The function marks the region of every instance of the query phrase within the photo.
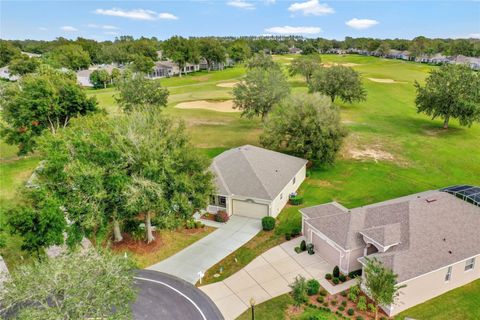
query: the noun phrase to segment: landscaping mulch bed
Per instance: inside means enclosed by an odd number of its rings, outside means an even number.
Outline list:
[[[216,221],[215,219],[215,215],[210,213],[206,213],[202,215],[201,218],[202,219],[212,221]]]
[[[111,249],[115,251],[128,251],[133,253],[142,255],[143,254],[147,254],[159,250],[164,244],[161,236],[159,232],[153,231],[153,235],[155,240],[147,244],[146,240],[136,240],[132,238],[130,234],[122,234],[123,238],[122,242],[111,242]]]

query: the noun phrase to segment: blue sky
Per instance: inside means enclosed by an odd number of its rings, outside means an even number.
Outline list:
[[[0,37],[6,39],[53,39],[60,36],[71,38],[79,36],[101,40],[113,39],[119,35],[143,36],[164,39],[176,34],[184,36],[229,35],[298,34],[309,37],[322,37],[330,39],[342,39],[346,36],[358,37],[399,38],[412,38],[419,35],[430,37],[475,37],[480,38],[480,1],[358,1],[282,0],[223,0],[210,1],[206,0],[178,1],[60,1],[44,1],[0,0]]]

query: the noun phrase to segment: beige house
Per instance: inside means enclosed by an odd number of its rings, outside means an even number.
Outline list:
[[[306,177],[306,160],[281,153],[249,145],[246,145],[226,151],[214,158],[210,169],[214,174],[218,194],[212,196],[211,202],[206,211],[213,213],[220,211],[225,211],[230,215],[234,214],[247,217],[260,218],[267,216],[276,217],[289,200],[289,196],[296,191]]]
[[[341,271],[345,273],[361,269],[365,261],[364,257],[375,257],[398,275],[398,283],[407,285],[400,292],[400,296],[394,305],[384,307],[385,311],[391,316],[448,291],[480,278],[480,267],[476,266],[480,257],[480,188],[471,186],[457,186],[440,190],[429,191],[349,210],[335,202],[308,208],[301,209],[303,220],[303,233],[309,242],[314,243],[315,251],[331,264],[338,265]]]

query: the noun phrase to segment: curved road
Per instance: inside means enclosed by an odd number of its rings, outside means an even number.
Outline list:
[[[135,279],[135,283],[139,290],[137,299],[132,308],[135,319],[142,320],[164,319],[175,320],[222,320],[224,319],[219,310],[208,296],[191,284],[183,280],[168,274],[156,271],[148,270],[138,270]]]

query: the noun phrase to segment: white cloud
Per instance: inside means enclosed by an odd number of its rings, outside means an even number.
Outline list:
[[[91,23],[87,25],[88,27],[93,28],[108,30],[118,30],[119,28],[115,26],[111,25],[99,25]]]
[[[104,34],[107,35],[118,35],[118,32],[114,31],[105,31]]]
[[[94,13],[101,15],[112,16],[126,18],[136,20],[154,20],[161,19],[176,20],[179,18],[174,15],[170,13],[158,13],[154,11],[150,10],[140,9],[126,10],[115,8],[110,9],[96,9]]]
[[[119,29],[118,27],[110,25],[104,25],[103,24],[102,29],[110,30],[114,30]]]
[[[317,34],[321,32],[321,28],[317,27],[308,27],[302,26],[304,27],[281,26],[283,27],[273,27],[265,29],[266,32],[274,34],[297,34],[295,35],[304,34]]]
[[[78,29],[72,26],[62,26],[60,29],[67,32],[77,32],[78,30]]]
[[[311,0],[305,2],[293,3],[288,9],[289,11],[294,13],[299,12],[303,14],[304,15],[312,15],[319,16],[324,15],[331,14],[335,12],[335,10],[326,4],[322,4],[317,0]]]
[[[379,22],[375,20],[369,19],[360,19],[354,18],[344,23],[348,26],[355,29],[367,29],[376,25],[380,23]]]
[[[170,13],[159,13],[158,16],[159,19],[172,20],[179,20],[177,19],[179,18],[174,15]]]
[[[38,27],[37,29],[41,31],[46,31],[49,30],[45,27]]]
[[[480,33],[472,33],[468,35],[468,38],[479,39],[480,39]]]
[[[232,0],[228,2],[227,1],[227,5],[238,8],[243,9],[255,9],[255,6],[251,3],[247,2],[243,0]]]

